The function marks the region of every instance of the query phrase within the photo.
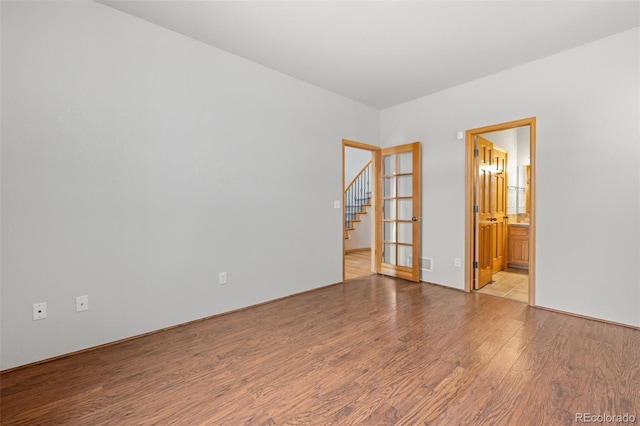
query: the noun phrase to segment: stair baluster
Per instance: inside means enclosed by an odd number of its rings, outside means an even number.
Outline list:
[[[358,215],[366,212],[365,205],[370,205],[371,193],[371,164],[369,161],[356,176],[349,185],[345,191],[345,214],[344,223],[345,231],[353,230],[353,222],[358,220]]]

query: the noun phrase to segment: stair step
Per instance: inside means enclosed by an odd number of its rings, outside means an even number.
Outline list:
[[[360,216],[368,213],[366,207],[370,207],[372,204],[363,204],[361,205],[345,205],[345,230],[354,230],[355,228],[351,225],[355,222],[361,222]]]

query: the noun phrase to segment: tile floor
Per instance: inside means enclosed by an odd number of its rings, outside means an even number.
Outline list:
[[[505,270],[497,272],[493,276],[493,281],[478,291],[478,292],[502,297],[527,303],[528,301],[528,271],[514,268],[506,268]]]

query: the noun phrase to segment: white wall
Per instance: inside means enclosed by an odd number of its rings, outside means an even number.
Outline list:
[[[333,208],[333,200],[341,199],[341,138],[379,143],[378,111],[93,2],[2,3],[2,326],[1,370],[341,281],[342,210]],[[48,302],[48,319],[32,322],[32,303]],[[88,294],[90,311],[75,313],[75,296]],[[228,271],[229,285],[218,286],[218,272]]]
[[[418,140],[423,142],[423,256],[434,258],[434,272],[425,274],[424,280],[462,289],[464,285],[464,270],[453,266],[453,258],[464,256],[464,199],[465,162],[464,141],[457,141],[455,132],[533,116],[537,116],[537,198],[536,303],[542,306],[637,326],[640,325],[640,179],[639,32],[637,28],[541,60],[382,111],[381,116],[381,142],[387,146]]]
[[[368,248],[372,248],[371,237],[373,231],[371,217],[372,219],[372,207],[366,207],[368,213],[360,215],[360,222],[353,223],[354,229],[349,232],[350,238],[345,240],[345,250],[350,250]]]
[[[517,166],[529,165],[531,164],[530,159],[530,131],[529,126],[526,126],[515,129],[517,130]]]
[[[367,163],[371,160],[372,156],[371,151],[349,147],[345,147],[345,190],[352,181]]]

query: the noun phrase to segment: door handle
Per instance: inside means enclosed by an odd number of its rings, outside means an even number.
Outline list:
[[[415,222],[416,221],[421,221],[421,217],[412,217],[411,220]]]
[[[491,222],[496,221],[497,221],[497,218],[493,217],[491,217],[490,220]]]

